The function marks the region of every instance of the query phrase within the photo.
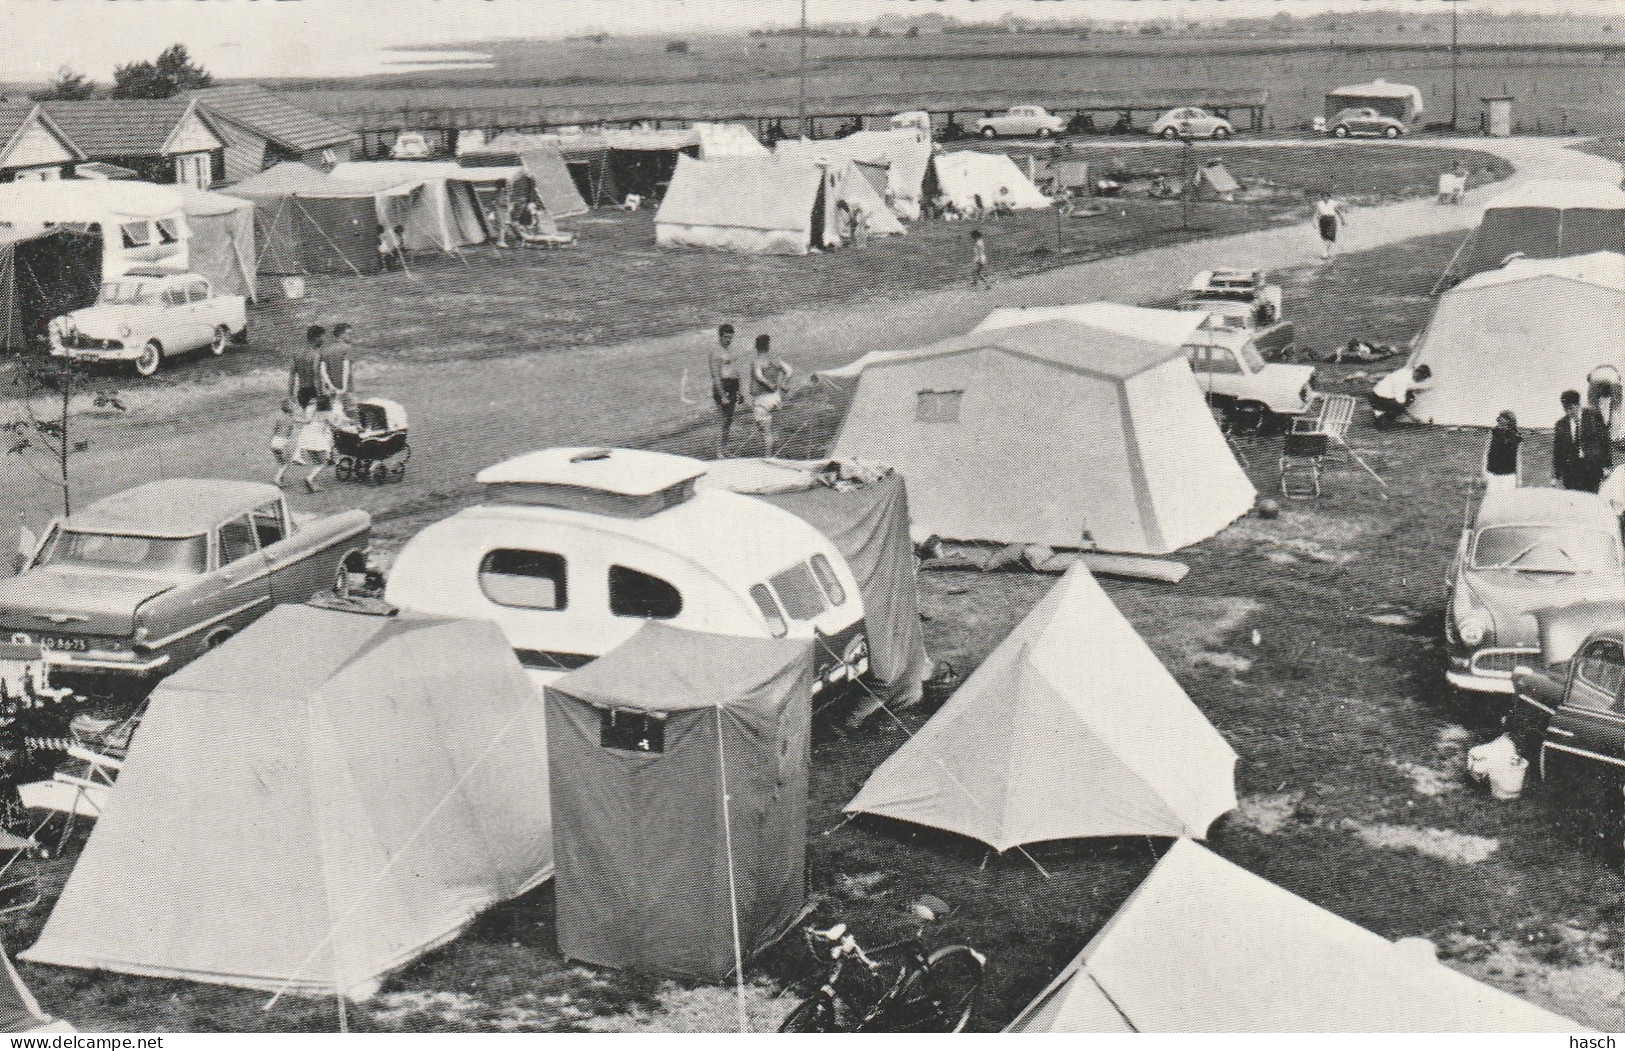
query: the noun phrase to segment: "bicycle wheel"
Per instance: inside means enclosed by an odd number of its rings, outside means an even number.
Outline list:
[[[836,1032],[834,1005],[824,993],[816,993],[803,1001],[787,1015],[777,1031],[784,1033],[821,1033]]]
[[[960,1032],[965,1028],[974,1009],[975,998],[984,980],[983,958],[969,947],[957,945],[937,950],[928,957],[925,968],[910,975],[900,990],[895,1002],[895,1024],[886,1026],[888,1032]]]

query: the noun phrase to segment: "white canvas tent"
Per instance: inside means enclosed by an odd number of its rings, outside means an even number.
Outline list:
[[[991,209],[999,198],[1001,189],[1009,189],[1008,201],[1014,209],[1037,209],[1050,207],[1052,203],[1007,155],[968,150],[936,155],[934,161],[937,178],[941,190],[961,212],[975,209],[978,196],[984,209]]]
[[[406,250],[440,249],[448,252],[487,241],[488,235],[475,187],[492,187],[511,182],[524,173],[521,166],[513,165],[464,167],[452,162],[377,161],[338,164],[331,173],[335,178],[374,192],[380,226],[389,229],[403,225]]]
[[[217,292],[244,296],[251,300],[257,299],[257,257],[255,245],[255,205],[250,201],[227,195],[181,186],[189,231],[189,269],[208,279]]]
[[[499,629],[489,622],[402,615],[383,618],[286,604],[158,685],[112,796],[37,943],[21,956],[30,962],[282,991],[367,998],[384,974],[451,938],[482,909],[525,892],[552,876],[553,864],[544,707]]]
[[[885,164],[887,172],[887,184],[892,208],[900,218],[911,221],[919,218],[922,204],[926,199],[926,182],[931,163],[933,146],[916,128],[892,131],[862,131],[834,140],[783,140],[775,146],[774,155],[783,159],[804,162],[828,162],[853,161]]]
[[[102,280],[118,277],[135,267],[156,267],[183,272],[188,266],[188,230],[183,197],[177,187],[122,180],[64,180],[45,182],[16,182],[0,185],[0,236],[9,230],[35,232],[43,225],[95,225],[101,228],[103,247]]]
[[[700,160],[717,160],[737,158],[761,158],[770,153],[748,128],[741,124],[700,122],[693,125],[693,131],[698,137],[698,151]]]
[[[872,774],[845,812],[875,814],[947,830],[979,840],[1002,852],[1024,844],[1055,840],[1133,835],[1204,837],[1211,822],[1237,805],[1234,784],[1235,753],[1197,708],[1082,564],[1072,567],[1017,628],[958,689],[944,707]]]
[[[1500,410],[1511,409],[1524,427],[1550,427],[1560,414],[1559,396],[1566,388],[1585,392],[1588,373],[1607,363],[1625,372],[1625,256],[1611,251],[1558,259],[1516,260],[1499,269],[1479,273],[1444,293],[1406,368],[1427,365],[1433,373],[1411,407],[1410,416],[1427,424],[1492,427]]]
[[[1128,554],[1163,555],[1210,537],[1250,510],[1256,494],[1214,421],[1191,372],[1181,345],[1122,334],[1105,325],[1057,318],[1003,329],[979,331],[914,350],[872,355],[823,376],[859,376],[849,413],[832,449],[834,455],[890,464],[908,479],[916,537],[1046,544]]]
[[[814,165],[763,159],[740,159],[706,162],[679,154],[673,179],[655,217],[657,244],[663,247],[709,248],[757,254],[805,254],[814,241],[823,237],[824,215],[819,206],[825,171]]]
[[[866,176],[859,161],[831,162],[822,167],[825,175],[823,241],[825,247],[837,246],[841,244],[838,217],[839,205],[844,204],[856,214],[859,209],[867,218],[870,237],[902,235],[907,232],[894,212],[888,207],[881,193]]]
[[[1176,843],[1102,930],[1007,1029],[1014,1032],[1353,1033],[1579,1032],[1575,1023],[1473,979],[1437,961],[1423,944],[1396,944],[1234,865],[1187,839]]]

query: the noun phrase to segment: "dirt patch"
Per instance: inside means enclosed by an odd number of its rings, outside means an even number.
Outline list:
[[[1413,792],[1424,797],[1432,798],[1460,789],[1461,785],[1455,765],[1423,764],[1406,761],[1395,761],[1390,764],[1411,781]]]
[[[1204,652],[1196,655],[1191,661],[1195,665],[1210,667],[1229,672],[1235,675],[1245,674],[1254,665],[1250,658],[1227,652]]]
[[[1442,829],[1382,824],[1366,824],[1350,821],[1344,824],[1370,846],[1395,850],[1411,850],[1425,856],[1458,864],[1472,865],[1481,864],[1499,849],[1499,840]]]
[[[1567,924],[1552,931],[1542,931],[1540,941],[1552,943],[1540,949],[1531,946],[1531,938],[1522,942],[1505,938],[1489,940],[1458,932],[1442,938],[1441,952],[1451,967],[1500,988],[1508,990],[1582,1025],[1605,1031],[1618,1031],[1625,1023],[1625,978],[1617,962],[1599,945],[1597,934]]]
[[[651,1010],[638,1008],[622,1014],[594,1017],[583,1026],[593,1032],[723,1033],[739,1031],[739,997],[736,989],[711,986],[684,988],[667,982],[654,994],[658,1005]],[[744,996],[748,1032],[773,1032],[799,1000],[778,993],[765,985],[750,984],[745,987]]]
[[[405,1028],[410,1023],[429,1019],[443,1024],[458,1025],[465,1023],[484,1008],[484,1004],[465,992],[418,991],[414,990],[385,994],[378,997],[370,1011],[371,1019],[378,1024],[392,1028]]]
[[[1301,790],[1292,792],[1247,796],[1240,800],[1237,813],[1238,820],[1264,835],[1275,835],[1293,821],[1303,798]]]

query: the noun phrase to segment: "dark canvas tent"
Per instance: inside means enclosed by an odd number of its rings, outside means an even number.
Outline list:
[[[383,270],[378,248],[380,229],[373,193],[296,162],[284,162],[231,188],[233,195],[254,202],[259,273],[274,274],[339,273],[372,274]]]
[[[804,898],[812,659],[812,642],[706,635],[651,622],[617,649],[546,687],[547,727],[553,814],[558,943],[565,957],[593,964],[687,977],[718,979],[771,940],[795,918]]]
[[[1457,271],[1464,278],[1499,266],[1516,252],[1534,260],[1582,255],[1599,251],[1625,252],[1625,191],[1603,181],[1559,180],[1536,180],[1516,186],[1491,200],[1465,254],[1467,263]]]
[[[51,318],[95,302],[100,283],[103,259],[102,238],[98,232],[80,233],[67,230],[48,232],[38,228],[28,232],[0,229],[0,349],[12,352],[39,348]]]
[[[922,680],[930,674],[931,663],[926,651],[920,617],[906,485],[901,475],[891,472],[876,481],[848,483],[837,489],[818,480],[825,461],[810,462],[740,459],[714,462],[699,484],[757,496],[798,516],[835,543],[858,581],[864,605],[872,674],[883,699],[890,703],[904,703],[919,696]]]

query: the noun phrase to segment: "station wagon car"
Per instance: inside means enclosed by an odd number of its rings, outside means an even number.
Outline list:
[[[1538,755],[1540,772],[1545,776],[1549,762],[1562,757],[1618,773],[1625,765],[1625,617],[1619,603],[1602,604],[1599,609],[1612,608],[1613,622],[1590,633],[1581,643],[1564,653],[1563,631],[1542,632],[1544,644],[1549,638],[1558,644],[1555,652],[1542,647],[1543,669],[1518,668],[1512,679],[1517,702],[1508,718],[1508,728],[1526,756]]]
[[[1266,362],[1247,328],[1205,327],[1197,331],[1185,349],[1197,383],[1210,404],[1224,413],[1233,429],[1248,433],[1308,411],[1316,398],[1316,370],[1313,366]]]
[[[1151,135],[1167,139],[1184,138],[1208,138],[1222,140],[1234,135],[1234,127],[1229,120],[1214,115],[1198,107],[1179,107],[1164,114],[1148,129]]]
[[[1036,136],[1040,138],[1047,138],[1064,134],[1067,125],[1063,119],[1050,113],[1044,107],[1033,105],[1012,106],[1006,113],[987,116],[977,120],[975,126],[976,133],[987,139],[1017,136]]]
[[[367,512],[354,510],[321,517],[294,518],[279,488],[261,483],[221,480],[175,479],[144,484],[101,500],[50,524],[19,575],[0,581],[0,638],[18,646],[39,647],[45,660],[60,670],[137,677],[172,672],[253,622],[278,603],[301,603],[339,582],[341,573],[360,569],[366,558],[371,522]]]
[[[230,343],[247,341],[246,303],[242,296],[217,294],[206,279],[196,274],[137,269],[103,283],[96,304],[53,319],[48,327],[52,355],[93,362],[128,362],[142,377],[155,374],[167,358],[207,348],[215,356],[223,355]]]
[[[1207,313],[1224,327],[1248,330],[1259,353],[1267,359],[1282,360],[1293,352],[1295,345],[1295,327],[1292,322],[1283,320],[1283,293],[1279,285],[1270,283],[1265,271],[1234,268],[1218,268],[1197,273],[1181,295],[1177,305],[1180,309]]]
[[[1618,521],[1605,501],[1593,494],[1548,488],[1527,487],[1486,493],[1471,527],[1463,531],[1447,577],[1448,597],[1444,623],[1448,654],[1447,679],[1457,688],[1471,693],[1509,695],[1514,692],[1512,676],[1516,667],[1538,665],[1541,651],[1537,611],[1586,603],[1616,601],[1625,590],[1625,559]]]
[[[1402,136],[1407,130],[1405,124],[1399,120],[1368,107],[1358,107],[1341,110],[1326,123],[1331,135],[1338,138],[1346,138],[1352,136],[1379,136],[1393,139]]]

